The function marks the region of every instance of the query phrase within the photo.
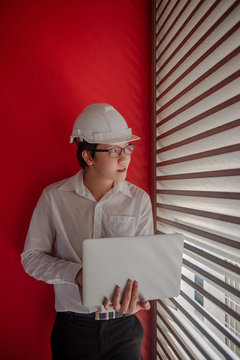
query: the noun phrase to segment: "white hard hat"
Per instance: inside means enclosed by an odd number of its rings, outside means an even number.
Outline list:
[[[140,137],[133,135],[130,127],[129,129],[125,120],[121,114],[112,106],[108,104],[104,103],[98,103],[89,105],[83,110],[77,118],[74,124],[72,134],[70,137],[70,143],[73,143],[75,139],[79,139],[80,141],[85,140],[90,143],[114,144],[122,142],[133,141],[140,139]]]

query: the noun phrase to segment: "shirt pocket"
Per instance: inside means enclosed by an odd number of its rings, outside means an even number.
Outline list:
[[[136,218],[133,216],[115,216],[111,215],[113,216],[109,216],[108,220],[107,235],[110,237],[115,237],[120,236],[118,237],[129,236],[135,236],[136,230]]]

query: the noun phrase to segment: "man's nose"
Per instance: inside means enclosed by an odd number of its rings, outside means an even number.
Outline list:
[[[118,162],[119,164],[128,165],[130,160],[130,156],[125,154],[122,150],[122,152],[120,156],[119,155]]]
[[[128,154],[127,156],[124,151],[122,151],[119,157],[119,160],[123,159],[128,158]]]

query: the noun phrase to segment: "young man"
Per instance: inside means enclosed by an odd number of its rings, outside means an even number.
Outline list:
[[[148,235],[153,234],[153,224],[151,202],[147,193],[125,180],[128,168],[135,145],[131,142],[140,139],[131,132],[122,116],[109,104],[91,104],[85,108],[75,121],[70,142],[76,142],[78,146],[77,157],[82,169],[76,175],[48,186],[44,189],[38,201],[31,220],[23,252],[21,256],[24,269],[29,275],[54,285],[55,295],[55,306],[57,314],[51,337],[53,360],[78,360],[82,359],[93,360],[101,359],[116,360],[142,360],[140,349],[143,337],[143,328],[135,313],[140,310],[150,310],[149,301],[138,302],[138,283],[129,279],[124,290],[115,286],[113,299],[106,299],[100,307],[87,307],[82,304],[81,298],[82,276],[82,243],[84,239],[91,238]]]

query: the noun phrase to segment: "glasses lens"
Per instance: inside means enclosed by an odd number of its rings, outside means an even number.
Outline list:
[[[109,155],[114,158],[115,158],[119,157],[121,153],[121,149],[119,148],[114,148],[109,151]]]
[[[133,144],[129,144],[125,149],[125,154],[127,155],[131,155],[134,151],[135,145]]]

